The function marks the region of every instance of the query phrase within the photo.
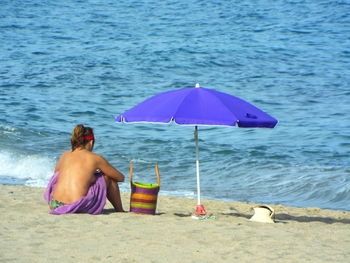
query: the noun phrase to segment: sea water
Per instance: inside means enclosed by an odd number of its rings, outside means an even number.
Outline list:
[[[0,0],[0,183],[46,187],[61,152],[70,149],[70,135],[74,126],[81,123],[94,128],[96,137],[95,152],[101,154],[127,176],[126,182],[120,185],[122,191],[129,192],[128,167],[130,161],[134,162],[135,180],[148,183],[157,182],[153,166],[158,162],[161,175],[161,194],[196,198],[196,184],[195,145],[192,126],[141,124],[118,124],[113,121],[117,115],[151,96],[164,91],[192,87],[198,82],[204,87],[235,95],[255,105],[279,120],[275,129],[240,129],[236,127],[199,127],[201,190],[202,198],[316,207],[350,210],[350,116],[350,1],[319,0],[205,1],[180,0],[168,1],[122,1],[73,0],[51,1],[30,0],[24,1]]]

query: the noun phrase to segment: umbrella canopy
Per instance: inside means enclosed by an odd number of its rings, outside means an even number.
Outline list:
[[[232,95],[201,87],[197,84],[194,88],[189,88],[169,91],[153,96],[121,114],[117,116],[116,122],[135,123],[145,122],[146,123],[167,123],[174,122],[181,125],[195,125],[196,159],[197,185],[197,202],[196,215],[205,215],[206,211],[200,203],[200,186],[199,163],[198,136],[198,125],[215,126],[236,126],[244,128],[274,128],[278,121],[266,113],[249,103]]]
[[[249,103],[241,99],[231,95],[213,90],[200,87],[197,85],[196,87],[170,91],[158,94],[150,98],[119,115],[116,120],[118,122],[142,122],[165,123],[173,122],[184,125],[214,125],[235,126],[249,128],[263,127],[268,128],[273,128],[277,124],[277,120]]]

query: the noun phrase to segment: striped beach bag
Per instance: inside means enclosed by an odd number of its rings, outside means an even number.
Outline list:
[[[130,211],[135,213],[142,214],[154,215],[156,211],[158,193],[160,189],[160,176],[158,168],[158,164],[155,165],[155,169],[157,177],[157,184],[149,184],[145,183],[133,182],[132,178],[133,174],[133,167],[130,161],[130,180],[131,188],[130,207]]]

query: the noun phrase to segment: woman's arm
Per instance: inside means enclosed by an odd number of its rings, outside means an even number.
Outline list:
[[[108,161],[101,156],[100,155],[96,155],[97,157],[97,163],[98,169],[99,169],[107,176],[117,181],[118,182],[123,182],[125,178],[125,176],[111,165],[108,162]]]

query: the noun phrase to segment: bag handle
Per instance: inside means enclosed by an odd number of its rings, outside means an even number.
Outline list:
[[[132,163],[131,161],[129,167],[130,165],[130,182],[132,185],[133,168]]]
[[[156,173],[157,177],[157,183],[160,188],[160,175],[158,167],[158,163],[156,163],[155,168]]]
[[[158,164],[157,162],[155,166],[155,170],[157,177],[157,183],[160,187],[160,175],[158,165]],[[132,185],[133,170],[133,166],[131,161],[130,163],[130,182]]]

